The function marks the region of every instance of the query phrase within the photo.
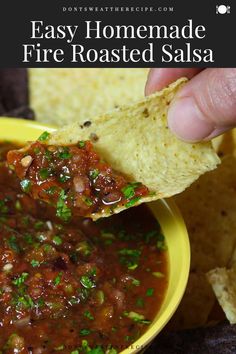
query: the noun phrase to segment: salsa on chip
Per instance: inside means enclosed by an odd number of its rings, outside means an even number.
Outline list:
[[[108,216],[144,202],[172,196],[184,190],[202,174],[215,168],[220,161],[209,142],[191,144],[180,141],[169,131],[166,118],[169,105],[178,89],[186,80],[181,79],[163,90],[133,105],[115,110],[108,114],[97,117],[92,121],[86,121],[82,124],[75,123],[51,134],[44,132],[35,143],[29,145],[19,151],[11,151],[8,155],[9,166],[14,169],[21,180],[21,186],[24,192],[28,193],[34,198],[43,200],[55,206],[58,214],[64,221],[68,221],[72,215],[77,215],[89,217],[96,219],[102,216]]]

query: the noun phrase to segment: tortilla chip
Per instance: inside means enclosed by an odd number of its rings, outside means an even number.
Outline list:
[[[95,149],[104,159],[113,168],[126,176],[131,181],[141,182],[149,188],[155,195],[149,196],[142,199],[136,204],[165,197],[169,197],[182,191],[202,174],[215,168],[220,161],[209,142],[194,144],[185,143],[179,140],[169,131],[166,118],[168,106],[181,84],[185,83],[185,79],[180,79],[169,87],[144,99],[132,106],[122,108],[96,118],[86,122],[83,125],[76,123],[57,131],[51,135],[47,143],[53,145],[63,145],[74,144],[81,140],[92,140],[94,144]],[[120,208],[116,208],[114,212],[119,212]]]
[[[218,153],[219,149],[223,139],[223,135],[221,135],[217,137],[212,140],[212,144],[215,151]]]
[[[168,325],[171,330],[179,330],[193,328],[202,326],[206,324],[210,313],[214,305],[215,301],[215,297],[211,287],[207,280],[206,275],[200,272],[194,273],[190,273],[190,274],[186,290],[182,300],[176,312]]]
[[[29,70],[30,103],[36,114],[36,120],[57,126],[63,127],[67,124],[77,121],[89,120],[91,117],[99,115],[118,107],[131,104],[144,97],[144,90],[148,69],[108,68],[54,68],[52,69],[34,68]]]
[[[234,268],[228,270],[225,268],[217,268],[210,271],[207,275],[209,281],[219,302],[223,309],[225,313],[227,318],[231,324],[236,324],[236,269]]]
[[[180,195],[176,196],[175,199],[181,211],[188,230],[191,246],[191,270],[195,271],[198,270],[206,272],[217,267],[224,267],[228,265],[234,248],[236,243],[236,159],[232,156],[226,156],[222,161],[221,165],[217,169],[202,176],[187,190]]]

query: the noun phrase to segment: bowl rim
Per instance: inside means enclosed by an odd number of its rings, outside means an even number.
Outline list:
[[[145,333],[136,341],[118,354],[133,354],[145,350],[150,343],[158,334],[168,322],[176,310],[184,294],[188,280],[190,265],[190,246],[187,229],[180,211],[173,199],[169,198],[166,200],[159,200],[155,202],[147,203],[150,209],[155,218],[158,218],[155,214],[157,205],[165,210],[175,222],[177,227],[181,228],[181,240],[185,251],[182,255],[184,267],[182,268],[174,294],[168,303],[167,309],[164,312],[156,321],[153,326],[147,329]],[[7,129],[16,129],[16,127],[23,127],[38,131],[37,134],[46,131],[52,132],[58,129],[54,126],[31,120],[6,117],[2,116],[0,119],[0,141],[4,135],[4,130]],[[19,139],[19,143],[25,141],[25,139]],[[1,129],[1,125],[3,125],[5,129]],[[8,136],[6,140],[12,140]],[[16,141],[18,140],[13,138],[12,141]],[[35,136],[32,140],[36,139]]]

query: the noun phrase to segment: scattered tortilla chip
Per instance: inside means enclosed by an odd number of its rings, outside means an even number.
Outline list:
[[[194,144],[182,142],[173,135],[168,128],[166,119],[168,107],[178,89],[185,81],[185,79],[180,79],[173,84],[161,91],[156,93],[129,107],[124,107],[81,124],[76,123],[59,130],[51,135],[47,143],[53,145],[63,145],[74,144],[81,140],[92,140],[95,149],[105,160],[113,168],[126,176],[128,180],[140,182],[149,188],[155,195],[142,199],[140,203],[146,201],[155,200],[159,198],[168,197],[181,192],[202,174],[215,168],[220,161],[209,142]]]
[[[198,270],[206,272],[217,267],[223,267],[227,266],[231,258],[236,242],[236,159],[232,156],[227,156],[223,158],[221,165],[217,169],[202,176],[188,189],[181,194],[175,197],[175,199],[181,211],[187,226],[191,245],[191,269],[194,271]]]
[[[228,270],[225,268],[217,268],[210,271],[207,275],[209,281],[219,302],[223,309],[225,313],[227,318],[231,324],[236,324],[236,269],[234,268]]]
[[[54,68],[52,69],[34,68],[29,70],[30,101],[31,107],[36,111],[36,118],[38,121],[62,127],[71,122],[89,120],[91,117],[99,115],[118,107],[131,104],[144,97],[144,90],[148,69],[108,68]]]
[[[182,300],[176,312],[172,318],[168,326],[172,330],[179,330],[198,327],[205,325],[208,319],[208,317],[214,305],[215,301],[215,297],[211,287],[207,280],[205,273],[198,272],[194,273],[190,273],[190,274],[186,290]]]

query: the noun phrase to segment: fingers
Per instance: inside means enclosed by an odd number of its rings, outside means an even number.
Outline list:
[[[176,80],[181,77],[186,77],[190,79],[195,75],[203,69],[197,68],[159,68],[161,69],[154,68],[156,69],[151,69],[149,72],[147,81],[145,89],[145,95],[149,95],[163,88]]]
[[[171,105],[168,114],[168,123],[171,130],[180,138],[187,141],[196,141],[213,138],[236,125],[236,69],[206,69],[191,79],[178,93],[174,101]]]

